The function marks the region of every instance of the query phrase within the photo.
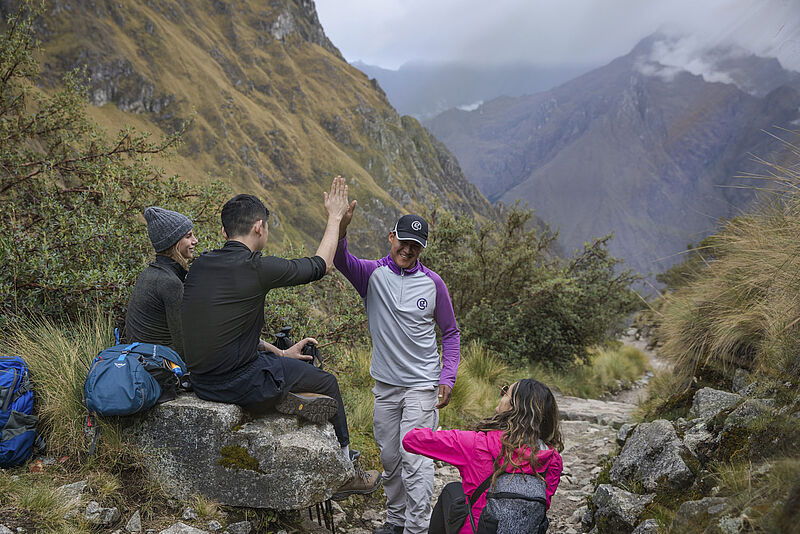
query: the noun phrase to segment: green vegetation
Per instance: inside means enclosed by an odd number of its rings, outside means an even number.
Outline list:
[[[41,432],[48,440],[48,454],[58,461],[36,473],[27,466],[0,473],[0,519],[31,529],[38,525],[58,533],[91,531],[82,519],[64,519],[62,506],[53,492],[60,485],[87,478],[88,494],[107,503],[139,509],[149,518],[168,516],[187,503],[173,501],[142,472],[139,452],[122,439],[124,419],[104,418],[95,454],[90,457],[82,386],[92,358],[113,343],[113,327],[120,324],[133,282],[153,254],[140,215],[145,206],[158,205],[190,215],[203,249],[217,245],[219,205],[231,192],[221,183],[198,187],[168,174],[154,163],[174,154],[187,125],[157,142],[129,127],[110,137],[91,121],[85,100],[85,77],[79,72],[68,74],[61,90],[48,93],[36,87],[38,46],[32,37],[32,18],[41,12],[23,2],[23,10],[10,18],[0,39],[0,260],[0,351],[23,355],[31,368]],[[513,207],[498,224],[440,211],[431,216],[432,243],[422,260],[448,281],[463,334],[463,358],[450,406],[440,413],[443,427],[466,427],[493,412],[501,386],[531,375],[570,393],[591,396],[637,377],[646,368],[638,354],[615,348],[596,349],[636,305],[637,299],[627,287],[634,278],[607,254],[607,238],[590,244],[570,260],[559,260],[549,250],[555,237],[546,231],[528,230],[532,214]],[[324,345],[325,366],[340,378],[351,428],[353,447],[362,451],[365,465],[378,466],[378,452],[372,436],[372,398],[366,318],[360,298],[341,275],[334,273],[315,285],[273,291],[267,296],[265,338],[286,324],[294,327],[293,337],[314,336]],[[402,167],[412,176],[412,156],[421,154],[437,166],[438,149],[414,119],[404,118],[397,124],[377,116],[371,118],[395,136],[411,135],[414,147],[403,145],[400,159],[384,167],[364,136],[352,141],[351,151],[375,167],[378,182]],[[309,191],[295,181],[297,168],[287,176],[285,205],[299,205]],[[257,470],[247,452],[234,447],[221,451],[222,463]],[[361,199],[387,198],[362,168]],[[305,255],[303,247],[284,242],[272,253],[284,256]],[[221,516],[216,503],[194,500],[204,518]],[[315,225],[301,210],[296,210],[307,226],[283,234],[302,239]],[[265,525],[276,518],[267,512],[254,518]],[[338,169],[337,160],[320,160],[324,168]]]
[[[693,488],[703,497],[713,485],[718,496],[727,497],[727,515],[740,519],[747,532],[787,533],[799,531],[798,516],[800,462],[800,400],[796,394],[800,378],[800,306],[800,262],[800,242],[797,237],[800,226],[800,173],[796,164],[782,165],[766,163],[770,179],[783,188],[765,197],[759,207],[728,222],[721,231],[691,250],[685,262],[672,268],[660,278],[669,289],[642,321],[652,323],[662,346],[659,353],[675,361],[674,371],[658,373],[650,382],[650,396],[641,409],[645,419],[686,417],[695,392],[703,386],[730,390],[735,369],[742,368],[751,372],[749,382],[757,382],[753,395],[766,401],[748,400],[752,415],[735,424],[724,426],[728,416],[736,407],[726,410],[709,424],[721,436],[714,452],[716,460],[705,466],[706,476]],[[669,502],[660,502],[650,511],[667,525],[680,504],[692,496],[686,495]],[[707,525],[698,524],[693,532],[707,532]],[[800,151],[790,146],[796,157],[800,157]]]
[[[588,244],[570,260],[560,260],[549,250],[556,236],[545,230],[528,229],[532,214],[515,206],[505,212],[502,223],[489,223],[476,227],[473,220],[455,217],[447,212],[435,213],[429,218],[435,231],[431,246],[424,253],[423,262],[441,275],[448,284],[464,340],[478,339],[508,362],[518,366],[538,362],[548,367],[565,369],[589,361],[588,348],[606,341],[610,333],[621,326],[628,314],[638,308],[639,299],[629,286],[636,278],[630,271],[618,269],[620,261],[609,255],[607,248],[609,236]]]
[[[167,155],[179,141],[182,130],[157,142],[130,128],[123,129],[114,139],[109,139],[86,117],[82,74],[76,71],[65,76],[63,89],[51,95],[43,94],[34,84],[38,72],[37,45],[32,36],[33,19],[42,8],[25,15],[25,7],[11,16],[0,42],[0,256],[0,326],[34,312],[49,317],[72,317],[96,308],[110,311],[119,318],[136,276],[151,254],[151,247],[141,224],[141,213],[148,205],[158,205],[185,213],[195,221],[197,233],[203,238],[217,232],[218,205],[224,188],[220,183],[205,187],[192,186],[176,177],[166,178],[163,171],[152,164],[152,155]]]
[[[616,342],[610,342],[604,346],[589,348],[588,364],[565,370],[554,370],[542,364],[532,364],[530,375],[554,388],[566,395],[588,398],[593,398],[628,387],[651,368],[647,358],[639,349]]]

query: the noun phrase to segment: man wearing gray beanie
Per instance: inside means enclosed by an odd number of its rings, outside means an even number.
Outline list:
[[[148,235],[157,254],[154,261],[143,270],[138,277],[128,304],[125,323],[125,341],[166,345],[182,355],[184,347],[181,314],[181,303],[183,296],[183,282],[186,276],[188,267],[187,260],[192,258],[195,246],[198,242],[193,233],[193,223],[188,217],[177,212],[157,207],[148,207],[144,212]]]

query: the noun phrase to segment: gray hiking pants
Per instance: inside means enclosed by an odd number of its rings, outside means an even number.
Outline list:
[[[428,428],[435,429],[438,425],[438,411],[435,407],[438,402],[438,386],[414,388],[394,386],[377,381],[373,390],[374,398],[374,435],[380,450],[380,457],[383,468],[382,481],[387,501],[387,522],[398,525],[405,525],[405,534],[416,534],[427,533],[432,509],[430,503],[433,489],[434,469],[433,459],[407,452],[403,449],[401,441],[407,432],[414,428]]]

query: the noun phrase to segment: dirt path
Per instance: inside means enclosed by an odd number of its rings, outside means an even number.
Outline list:
[[[593,493],[592,478],[600,471],[603,458],[617,450],[616,438],[619,426],[631,420],[637,403],[646,396],[648,382],[653,373],[648,373],[635,384],[633,389],[623,391],[606,399],[583,399],[560,395],[556,395],[562,419],[562,433],[565,447],[562,453],[564,472],[558,489],[552,501],[548,516],[550,523],[549,534],[576,534],[581,532],[581,517],[585,511],[586,497]],[[357,527],[338,526],[336,531],[356,534],[370,534],[369,524],[375,527],[382,525],[385,516],[383,510],[366,510],[361,517],[361,524]],[[436,462],[433,503],[446,483],[460,480],[458,472],[453,466]],[[636,339],[632,334],[620,338],[625,343],[634,346],[646,354],[655,370],[663,369],[667,364],[647,349],[646,339]]]

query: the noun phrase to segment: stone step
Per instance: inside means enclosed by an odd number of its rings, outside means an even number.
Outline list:
[[[624,424],[631,421],[633,412],[637,407],[632,404],[619,402],[590,399],[585,399],[557,394],[554,394],[559,408],[561,421],[587,421],[599,424],[612,426],[617,429]]]

